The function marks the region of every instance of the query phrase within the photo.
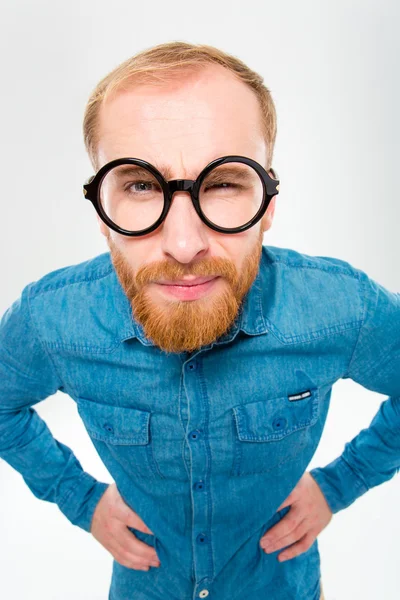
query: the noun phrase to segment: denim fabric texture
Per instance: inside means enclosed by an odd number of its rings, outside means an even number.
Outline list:
[[[143,520],[155,535],[129,528],[139,539],[156,548],[161,565],[146,572],[125,567],[114,560],[108,596],[112,600],[182,600],[205,598],[220,600],[319,600],[321,592],[318,540],[305,552],[280,564],[276,557],[282,550],[266,555],[259,544],[260,538],[291,509],[277,510],[304,474],[318,446],[328,413],[333,383],[349,377],[366,388],[385,395],[371,424],[345,445],[342,454],[326,466],[310,470],[334,514],[345,508],[370,489],[392,478],[400,466],[400,293],[392,292],[349,263],[336,258],[309,255],[290,249],[264,245],[258,273],[231,328],[215,342],[191,353],[168,354],[153,344],[133,317],[130,304],[120,284],[108,252],[74,265],[60,268],[25,286],[17,300],[5,311],[0,322],[0,457],[17,470],[36,497],[56,504],[71,523],[89,532],[94,509],[108,485],[85,472],[70,447],[56,440],[33,406],[60,390],[71,397],[93,443],[125,501]],[[349,411],[358,410],[349,397]]]

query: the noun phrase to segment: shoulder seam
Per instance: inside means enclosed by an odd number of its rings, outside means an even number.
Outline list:
[[[360,293],[362,301],[363,309],[362,317],[360,323],[359,329],[354,345],[348,364],[344,377],[349,378],[350,367],[360,338],[362,329],[364,325],[366,316],[366,306],[367,302],[366,301],[365,286],[360,275],[359,275],[358,279],[359,279],[361,289],[361,293]]]
[[[57,283],[52,284],[42,287],[39,286],[40,280],[38,282],[38,289],[32,288],[32,298],[39,296],[44,293],[51,291],[57,290],[57,289],[71,285],[89,282],[97,280],[105,277],[112,273],[114,265],[110,264],[105,271],[96,271],[92,274],[74,277],[70,279],[65,279]]]
[[[36,334],[36,341],[41,348],[43,353],[47,358],[56,375],[61,386],[63,382],[56,368],[53,360],[45,346],[41,337],[37,326],[34,320],[31,309],[30,300],[30,293],[32,289],[31,284],[27,286],[27,299],[29,320],[31,321],[33,330]]]
[[[328,272],[338,272],[342,274],[347,275],[353,278],[360,280],[360,275],[358,270],[351,268],[339,265],[333,265],[333,264],[325,266],[321,264],[315,265],[305,263],[305,264],[296,261],[292,261],[278,257],[274,257],[271,263],[278,262],[284,264],[288,266],[292,266],[298,268],[303,268],[316,269]]]

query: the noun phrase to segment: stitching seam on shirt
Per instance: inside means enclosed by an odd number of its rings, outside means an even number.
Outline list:
[[[340,458],[345,464],[353,475],[355,475],[356,479],[357,486],[362,489],[362,486],[364,486],[368,492],[369,488],[370,489],[368,485],[366,483],[361,475],[353,469],[349,463],[344,457],[343,454]]]
[[[258,305],[259,313],[261,316],[261,318],[263,330],[266,330],[267,328],[264,316],[263,309],[262,294],[261,283],[260,279],[259,279],[256,285],[258,290]]]
[[[300,264],[286,259],[282,259],[278,257],[273,257],[272,264],[275,262],[283,264],[297,268],[303,268],[316,269],[328,272],[334,272],[349,276],[355,279],[360,279],[360,273],[356,270],[352,270],[351,267],[348,267],[335,264],[323,265]]]
[[[42,289],[33,290],[32,297],[36,297],[50,291],[54,291],[61,288],[66,286],[85,283],[98,280],[108,276],[113,273],[113,264],[107,267],[106,272],[102,272],[98,273],[98,271],[91,275],[86,276],[81,279],[69,281],[64,280],[56,284],[50,284]]]
[[[88,475],[91,477],[87,472],[83,471],[79,474],[78,479],[70,490],[68,490],[64,496],[62,496],[58,503],[58,504],[60,508],[65,506],[65,505],[69,500],[71,496],[82,482],[81,483],[81,478],[87,479]]]
[[[331,325],[319,330],[309,331],[299,334],[283,334],[268,318],[266,320],[269,330],[281,343],[309,343],[319,339],[323,336],[327,337],[339,334],[353,328],[359,324],[360,320],[353,321]]]
[[[40,336],[38,328],[34,321],[31,309],[30,298],[30,292],[32,288],[28,288],[27,298],[28,300],[28,308],[30,320],[32,324],[34,331],[36,331],[36,335],[39,345],[42,349],[47,357],[57,377],[60,384],[63,385],[64,383],[61,378],[59,373],[52,358],[44,344]]]
[[[361,278],[359,278],[361,289],[362,287],[361,296],[363,300],[363,310],[361,322],[357,337],[355,342],[351,356],[349,360],[348,367],[346,373],[343,375],[346,377],[350,377],[349,374],[350,369],[351,365],[361,334],[362,329],[364,325],[366,316],[366,305],[365,290],[365,286],[363,283]]]

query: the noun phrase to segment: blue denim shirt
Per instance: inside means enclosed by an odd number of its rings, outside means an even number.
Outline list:
[[[144,336],[141,326],[133,319],[130,304],[121,287],[108,252],[75,265],[60,268],[27,285],[17,300],[5,311],[0,323],[0,456],[19,472],[36,497],[55,503],[70,521],[88,532],[95,507],[108,485],[85,472],[70,448],[56,440],[32,406],[60,390],[72,397],[95,447],[127,504],[142,518],[154,535],[129,528],[139,539],[155,547],[162,566],[145,571],[126,568],[114,560],[109,599],[115,600],[186,600],[206,597],[217,600],[277,600],[287,598],[320,599],[320,559],[317,539],[307,551],[280,564],[277,553],[265,554],[258,543],[263,535],[291,509],[277,511],[306,470],[320,440],[328,412],[333,384],[340,378],[350,378],[369,389],[387,395],[371,423],[344,447],[342,455],[324,467],[310,470],[334,514],[348,506],[369,489],[393,477],[400,466],[400,293],[390,291],[347,262],[333,257],[312,256],[285,248],[263,246],[259,271],[230,330],[213,343],[191,353],[165,353]]]

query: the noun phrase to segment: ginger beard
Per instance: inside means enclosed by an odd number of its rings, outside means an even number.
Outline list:
[[[194,263],[189,269],[180,263],[163,262],[146,264],[138,269],[137,273],[133,274],[129,263],[108,234],[107,239],[112,261],[118,278],[125,293],[130,302],[135,319],[142,327],[146,337],[161,349],[167,352],[190,352],[215,341],[230,328],[237,316],[243,299],[257,276],[262,250],[263,230],[261,230],[253,250],[244,259],[240,274],[232,261],[226,258],[214,257]],[[220,276],[208,294],[195,300],[180,300],[171,296],[171,300],[162,297],[157,285],[150,281],[171,280],[180,279],[186,275],[205,276]]]

